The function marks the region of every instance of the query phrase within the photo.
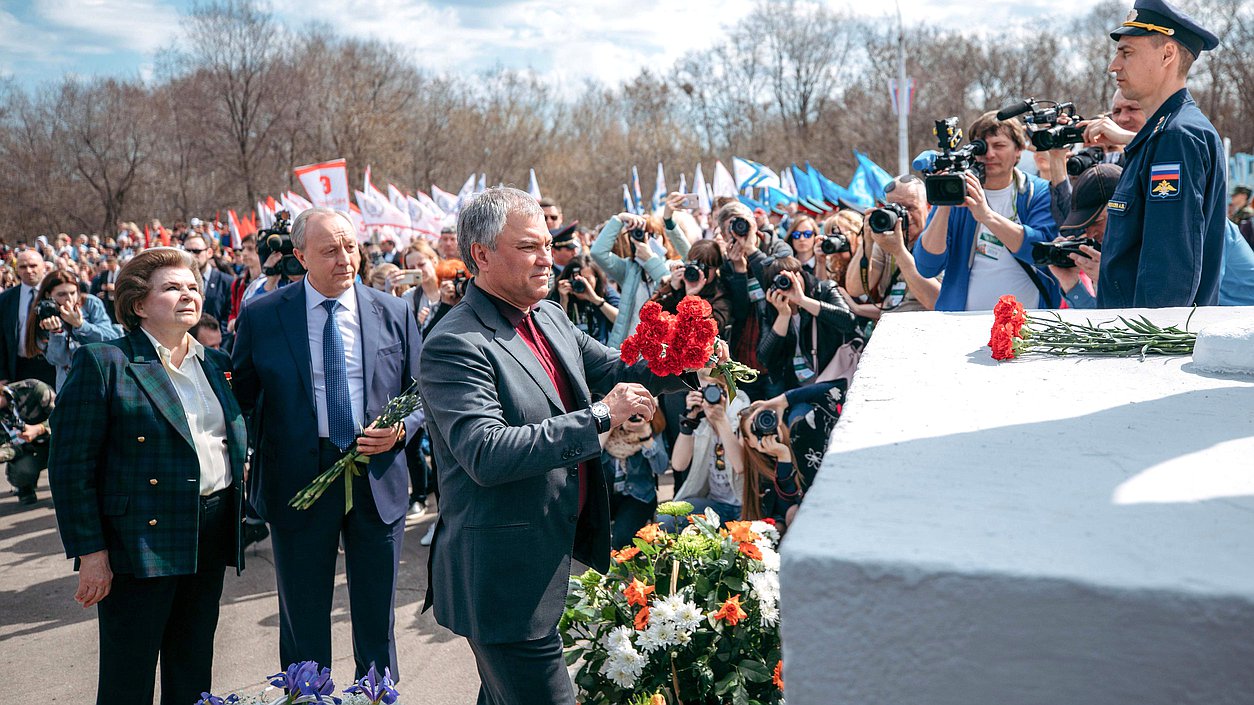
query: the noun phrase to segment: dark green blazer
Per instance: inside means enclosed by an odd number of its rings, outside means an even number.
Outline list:
[[[146,334],[137,330],[113,341],[86,345],[77,350],[51,419],[49,475],[60,534],[68,557],[74,558],[108,548],[112,570],[147,577],[191,574],[197,571],[200,466],[180,399]],[[206,348],[204,371],[226,416],[228,446],[235,494],[234,550],[228,552],[238,570],[244,567],[240,527],[243,515],[243,475],[247,438],[244,420],[230,386],[230,360],[226,354]]]

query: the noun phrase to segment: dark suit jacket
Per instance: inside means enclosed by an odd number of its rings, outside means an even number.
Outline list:
[[[440,512],[429,563],[428,607],[434,605],[437,621],[457,633],[488,644],[538,639],[552,633],[564,606],[572,557],[603,572],[608,569],[610,542],[609,494],[599,463],[601,449],[590,405],[590,390],[605,394],[618,382],[640,382],[657,394],[685,389],[681,377],[657,378],[642,363],[630,367],[620,360],[618,351],[604,346],[575,328],[556,302],[542,301],[534,309],[535,322],[569,377],[580,410],[567,414],[552,383],[535,356],[488,297],[472,285],[465,298],[447,314],[423,346],[421,386],[430,421],[428,429],[439,472]],[[578,464],[582,461],[590,461],[588,496],[583,515],[578,515]]]
[[[89,344],[78,350],[52,416],[49,476],[60,533],[68,558],[108,549],[112,570],[142,577],[195,574],[197,567],[200,467],[180,399],[152,344],[140,330],[113,341]],[[229,385],[229,358],[216,350],[205,349],[204,371],[227,419],[227,438],[234,487],[241,489],[248,440],[243,418]],[[234,538],[233,565],[243,568],[242,545],[238,530]],[[236,512],[242,521],[242,492],[236,491]]]
[[[306,511],[289,508],[288,501],[318,475],[318,434],[307,326],[305,284],[297,283],[251,301],[242,309],[236,323],[236,340],[232,355],[234,367],[234,389],[244,413],[253,417],[255,451],[249,483],[250,501],[265,521],[287,528],[297,529],[313,518],[340,520],[343,515],[343,505],[321,499]],[[366,399],[366,420],[373,420],[390,399],[404,392],[418,375],[418,360],[422,345],[413,315],[402,299],[356,284],[361,330]],[[408,473],[405,455],[399,448],[373,456],[368,468],[369,481],[381,519],[388,524],[402,518],[408,506]],[[405,420],[406,439],[414,438],[424,419],[420,409]]]
[[[20,345],[19,340],[18,312],[21,288],[20,284],[0,292],[0,380],[16,381],[14,377],[16,373],[16,362]]]
[[[211,267],[209,276],[205,281],[203,312],[212,315],[219,321],[222,331],[226,333],[226,327],[231,311],[231,285],[234,279],[229,275],[222,272],[215,267]]]

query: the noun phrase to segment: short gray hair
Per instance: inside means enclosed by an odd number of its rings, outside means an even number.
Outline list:
[[[306,230],[308,220],[316,216],[337,216],[343,218],[348,225],[351,232],[356,233],[356,227],[351,218],[345,212],[329,208],[316,207],[304,210],[294,218],[290,228],[290,236],[293,246],[304,251],[306,243]]]
[[[488,189],[476,195],[460,211],[457,223],[458,245],[462,260],[472,274],[478,275],[478,267],[471,255],[471,246],[477,242],[491,251],[495,251],[498,237],[503,230],[509,215],[514,214],[543,221],[543,213],[535,197],[521,190],[510,187],[498,187]]]

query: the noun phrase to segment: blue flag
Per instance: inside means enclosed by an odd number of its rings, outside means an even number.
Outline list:
[[[865,155],[855,149],[854,153],[859,163],[858,169],[866,183],[869,191],[876,201],[883,201],[886,195],[883,187],[895,178]]]
[[[643,200],[640,186],[640,182],[637,167],[633,165],[632,170],[632,193],[636,207],[634,212],[637,214],[643,214]]]
[[[812,170],[819,183],[824,198],[830,203],[839,205],[840,201],[857,204],[857,200],[851,192],[830,179],[816,169]]]

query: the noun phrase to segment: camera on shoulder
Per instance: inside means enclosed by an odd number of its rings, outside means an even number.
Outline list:
[[[263,273],[267,276],[281,275],[288,278],[297,277],[305,274],[306,270],[294,254],[294,247],[290,235],[290,222],[286,217],[285,212],[280,212],[272,226],[259,232],[257,240],[258,257],[263,264],[276,252],[282,255],[278,263],[270,267],[263,267]]]
[[[1031,142],[1038,151],[1046,151],[1084,142],[1084,129],[1076,126],[1083,118],[1078,115],[1072,102],[1038,101],[1030,97],[1021,102],[1005,107],[997,113],[997,119],[1005,121],[1024,114],[1024,122],[1027,126]],[[1069,124],[1059,125],[1060,117],[1067,117]]]
[[[957,116],[935,121],[934,131],[940,151],[925,174],[924,181],[927,201],[932,205],[955,206],[963,205],[967,196],[966,172],[974,173],[980,181],[984,181],[984,165],[975,158],[987,153],[987,142],[977,138],[959,149],[963,136]]]

